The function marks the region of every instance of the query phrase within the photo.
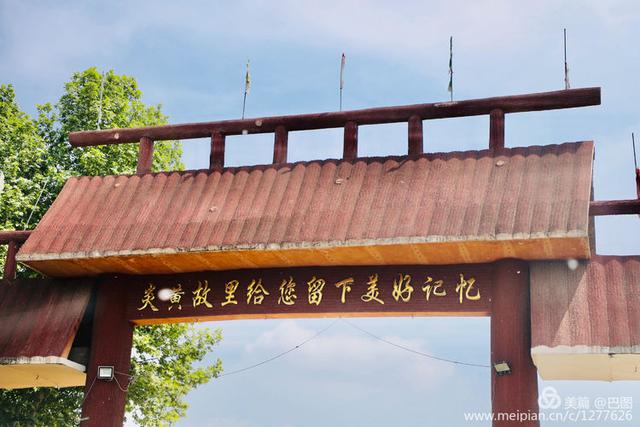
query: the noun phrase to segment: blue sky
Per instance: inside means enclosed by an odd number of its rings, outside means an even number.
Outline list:
[[[562,28],[568,28],[570,79],[573,87],[602,86],[602,107],[507,116],[506,123],[507,147],[581,140],[596,140],[595,193],[597,199],[635,197],[630,132],[640,133],[639,99],[640,53],[640,3],[632,1],[486,1],[466,2],[329,0],[322,2],[284,1],[147,1],[73,2],[0,0],[0,82],[14,84],[21,107],[33,114],[34,104],[57,100],[71,72],[93,66],[137,77],[147,103],[161,103],[172,123],[237,118],[241,112],[245,61],[251,59],[253,85],[247,104],[247,117],[337,110],[340,53],[347,53],[345,109],[439,101],[447,99],[448,36],[454,36],[455,99],[462,99],[553,90],[563,88]],[[462,411],[489,410],[489,374],[486,370],[443,364],[392,348],[340,323],[303,348],[263,367],[212,382],[189,394],[190,410],[179,426],[421,426],[427,424],[463,426]],[[354,320],[372,332],[418,350],[484,364],[489,358],[489,319],[385,318]],[[331,323],[330,319],[271,321],[238,321],[206,325],[223,329],[224,341],[211,357],[221,357],[228,371],[247,366],[287,349]],[[483,117],[425,122],[425,150],[444,151],[482,148],[487,146],[488,118]],[[600,254],[639,254],[640,221],[635,216],[597,219],[597,247]],[[290,135],[290,161],[340,156],[341,132],[332,130]],[[360,155],[403,154],[406,149],[406,126],[386,125],[360,129]],[[553,384],[563,396],[632,396],[640,408],[640,387],[635,383],[541,382],[541,387]],[[228,138],[228,165],[268,163],[271,159],[272,135]],[[189,168],[207,167],[208,141],[186,141],[184,159]]]

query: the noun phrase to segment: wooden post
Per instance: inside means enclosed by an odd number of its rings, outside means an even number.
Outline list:
[[[517,426],[522,427],[538,427],[540,422],[531,420],[520,422],[515,422],[507,417],[498,421],[498,414],[538,413],[537,372],[530,355],[531,336],[529,276],[528,263],[518,260],[503,260],[496,263],[492,293],[491,332],[491,371],[492,411],[494,415],[493,427]],[[504,361],[511,367],[511,373],[499,376],[493,368],[493,364]]]
[[[418,155],[423,153],[423,125],[422,120],[419,116],[411,116],[408,122],[408,156]]]
[[[150,173],[152,168],[153,154],[154,144],[153,140],[147,137],[143,136],[140,140],[139,148],[138,161],[136,173],[143,174]]]
[[[210,156],[209,169],[224,168],[225,148],[225,137],[222,133],[218,132],[214,132],[211,136],[211,145]]]
[[[288,132],[284,126],[277,126],[275,130],[274,145],[273,164],[283,163],[287,163],[288,136]]]
[[[345,124],[344,129],[344,135],[343,158],[346,160],[352,160],[357,158],[358,152],[358,127],[356,123],[352,121],[350,121]]]
[[[113,280],[101,280],[97,286],[96,307],[94,316],[90,357],[85,386],[85,398],[82,408],[81,427],[122,427],[125,410],[126,394],[121,388],[126,390],[129,384],[129,374],[133,332],[133,324],[126,319],[126,290],[123,283]],[[98,366],[114,366],[116,372],[115,376],[117,380],[108,381],[96,379]]]
[[[3,278],[6,279],[11,280],[15,279],[16,275],[17,266],[16,262],[17,244],[15,241],[12,240],[7,243],[7,251],[5,263],[4,267]]]
[[[489,149],[495,149],[504,148],[505,144],[504,116],[504,112],[499,109],[495,109],[490,112],[490,130]]]

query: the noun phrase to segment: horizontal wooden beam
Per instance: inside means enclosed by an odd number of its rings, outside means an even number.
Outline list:
[[[69,135],[69,141],[75,147],[139,142],[143,137],[156,141],[179,139],[207,138],[216,131],[226,135],[237,135],[249,133],[273,133],[278,126],[283,126],[289,131],[295,131],[344,127],[348,121],[361,125],[406,122],[413,116],[422,120],[481,115],[489,114],[497,108],[505,113],[511,113],[559,109],[599,105],[601,101],[600,88],[594,87],[521,95],[497,97],[459,101],[421,104],[376,108],[338,112],[331,112],[258,118],[132,128],[74,132]]]
[[[11,242],[20,243],[25,242],[32,232],[31,230],[20,231],[12,230],[10,231],[0,231],[0,244],[5,245]]]
[[[619,215],[625,215],[640,214],[640,199],[632,199],[630,200],[621,200],[599,201],[591,201],[590,204],[589,215],[594,216]]]

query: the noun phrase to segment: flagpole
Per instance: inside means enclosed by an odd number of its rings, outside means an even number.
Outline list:
[[[342,53],[341,59],[340,74],[339,95],[339,111],[342,111],[343,103],[343,99],[344,77],[344,71],[346,63],[346,57],[344,53]]]
[[[250,62],[251,61],[247,60],[246,68],[245,81],[245,87],[243,99],[242,114],[242,118],[243,120],[245,116],[246,102],[247,96],[250,90],[251,81],[250,74]]]
[[[453,38],[454,37],[450,36],[450,48],[449,69],[449,76],[450,76],[448,88],[448,92],[450,92],[450,101],[453,101],[453,53],[452,48],[453,42]]]
[[[565,90],[570,89],[569,76],[569,72],[567,60],[567,35],[566,28],[564,28],[564,70]]]

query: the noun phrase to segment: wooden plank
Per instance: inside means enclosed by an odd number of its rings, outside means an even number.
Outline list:
[[[11,280],[15,279],[17,266],[16,259],[17,250],[18,248],[16,242],[12,240],[8,242],[8,246],[7,251],[4,268],[3,277],[5,279]]]
[[[283,126],[277,126],[275,130],[274,143],[273,164],[283,163],[287,163],[288,134],[287,129]]]
[[[223,168],[225,160],[225,137],[222,133],[218,132],[213,132],[211,135],[211,146],[209,168],[212,169],[216,169]]]
[[[423,125],[422,120],[419,116],[415,115],[411,116],[408,122],[408,156],[418,155],[423,153]]]
[[[29,267],[55,277],[68,277],[94,275],[98,272],[130,274],[166,274],[215,270],[316,266],[372,265],[376,264],[393,265],[409,265],[416,264],[443,265],[455,263],[489,263],[508,256],[530,260],[563,259],[573,258],[580,259],[589,257],[589,238],[585,237],[471,241],[461,242],[457,240],[434,243],[405,243],[363,246],[343,246],[319,245],[315,247],[294,247],[286,249],[260,250],[244,249],[203,252],[176,250],[165,254],[150,250],[146,253],[96,258],[29,261]]]
[[[422,120],[490,114],[495,108],[507,113],[548,110],[600,105],[600,88],[582,88],[532,94],[497,97],[460,101],[421,104],[376,108],[338,112],[332,112],[247,119],[132,128],[74,132],[69,135],[70,142],[74,147],[138,142],[143,136],[157,141],[164,140],[199,138],[207,137],[216,131],[229,135],[239,135],[245,133],[273,133],[277,126],[283,126],[289,131],[344,127],[350,120],[361,125],[406,122],[413,116],[419,116]]]
[[[93,322],[92,340],[89,365],[87,371],[84,402],[82,408],[83,427],[119,427],[123,425],[126,399],[126,392],[121,390],[119,385],[126,389],[129,383],[128,379],[133,335],[133,325],[126,320],[123,298],[127,291],[117,279],[110,282],[105,280],[98,284],[95,316]],[[97,370],[100,365],[114,366],[119,384],[115,381],[97,380]]]
[[[491,339],[491,364],[507,361],[511,369],[511,374],[499,376],[492,367],[492,414],[504,413],[509,414],[538,413],[537,372],[530,355],[531,341],[529,287],[529,272],[528,263],[517,260],[504,260],[496,263],[492,290]],[[538,427],[539,421],[528,420],[517,423],[507,418],[503,420],[494,419],[493,427],[521,426]]]
[[[32,234],[32,230],[28,230],[20,231],[12,230],[10,231],[0,231],[0,244],[7,244],[12,241],[18,243],[22,243],[26,241],[28,237]]]
[[[454,266],[412,266],[330,267],[251,270],[238,270],[158,276],[131,276],[118,278],[127,286],[127,319],[139,324],[153,324],[183,321],[260,318],[365,316],[375,317],[395,315],[486,316],[490,314],[492,290],[492,270],[490,265],[467,264]],[[286,289],[291,289],[295,298],[287,299]],[[267,293],[256,291],[259,282]],[[197,296],[207,296],[207,303],[199,300]],[[172,300],[168,296],[180,294],[179,298]],[[259,301],[254,298],[260,295],[264,297]]]
[[[491,111],[490,116],[490,128],[489,149],[497,149],[504,148],[505,144],[504,113],[501,109],[496,109]]]
[[[358,125],[354,122],[350,121],[345,124],[344,129],[343,156],[344,159],[348,160],[352,160],[358,157]]]
[[[154,143],[152,139],[144,136],[143,135],[140,140],[138,159],[136,173],[143,174],[150,173],[152,169]]]
[[[629,200],[621,200],[599,201],[590,201],[589,215],[594,216],[619,215],[640,214],[640,199],[633,199]]]

